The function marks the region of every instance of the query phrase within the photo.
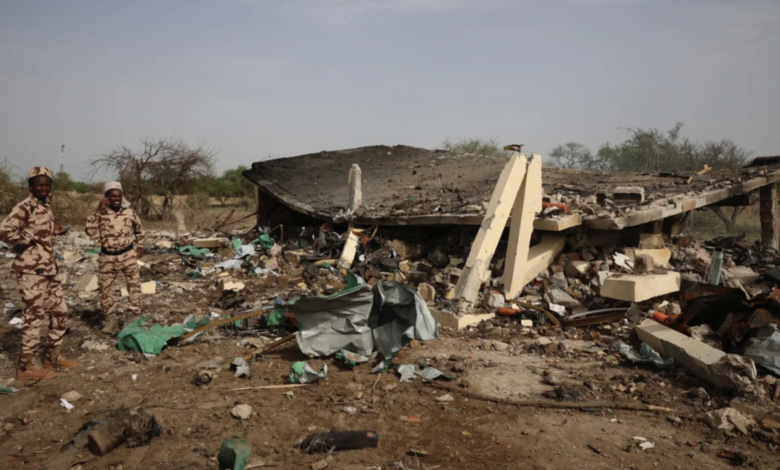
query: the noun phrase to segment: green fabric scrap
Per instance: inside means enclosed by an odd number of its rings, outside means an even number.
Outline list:
[[[210,253],[209,249],[205,248],[198,248],[192,245],[187,245],[178,249],[181,254],[188,254],[193,257],[200,258],[206,258]]]
[[[85,251],[85,255],[93,256],[98,255],[100,254],[100,250],[96,247],[89,250]]]
[[[158,324],[154,324],[150,329],[146,329],[141,326],[150,317],[142,317],[127,326],[118,334],[118,346],[121,351],[136,351],[148,354],[159,355],[163,349],[171,339],[179,337],[185,334],[187,326],[182,324],[163,327]]]
[[[0,386],[0,393],[16,393],[20,390],[14,388],[8,387],[4,387]]]
[[[239,238],[237,237],[232,240],[233,249],[236,250],[238,250],[243,244]]]
[[[303,384],[316,382],[326,377],[328,369],[327,364],[324,364],[322,369],[318,372],[313,369],[305,362],[293,362],[290,367],[289,379],[290,383],[299,383]]]
[[[268,318],[266,322],[266,326],[274,326],[278,325],[282,322],[285,309],[281,307],[273,310],[269,313]]]
[[[269,250],[274,247],[275,243],[266,232],[249,243],[254,245],[259,244],[267,250]]]

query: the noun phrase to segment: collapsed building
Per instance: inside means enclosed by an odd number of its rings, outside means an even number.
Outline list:
[[[715,374],[717,368],[753,368],[734,352],[742,352],[748,339],[761,328],[780,324],[780,303],[775,293],[778,239],[777,182],[780,177],[779,157],[761,157],[742,169],[710,169],[684,173],[607,173],[544,167],[538,154],[531,158],[515,153],[508,159],[399,146],[373,146],[258,162],[243,174],[257,186],[257,225],[291,227],[320,226],[320,236],[343,229],[345,246],[334,261],[351,266],[357,251],[361,256],[354,266],[371,281],[392,279],[415,285],[441,325],[460,329],[498,315],[515,315],[566,328],[616,321],[630,321],[642,341],[662,355],[672,357],[705,380],[720,386],[727,374]],[[686,225],[695,210],[711,206],[743,206],[751,203],[750,194],[759,192],[762,244],[753,244],[734,238],[705,244],[684,235]],[[707,325],[718,340],[713,348],[688,336],[700,325]],[[325,259],[315,245],[295,255],[313,261]],[[370,251],[366,241],[378,235],[385,250]],[[777,362],[763,361],[764,368],[777,367]],[[288,248],[304,248],[295,241]]]

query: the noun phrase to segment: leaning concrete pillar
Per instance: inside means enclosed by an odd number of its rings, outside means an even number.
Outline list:
[[[542,173],[541,156],[534,154],[527,168],[526,175],[521,187],[517,195],[512,212],[511,226],[503,281],[506,298],[511,300],[521,291],[525,284],[525,273],[528,268],[528,257],[535,216],[542,210]]]
[[[776,249],[779,247],[778,242],[778,224],[777,201],[777,186],[775,182],[771,184],[760,188],[760,217],[762,237],[762,243]]]
[[[525,156],[515,152],[505,166],[501,173],[484,216],[482,224],[472,245],[465,266],[456,286],[455,295],[459,300],[459,310],[462,314],[477,300],[484,275],[489,266],[510,215],[526,172],[527,160]]]

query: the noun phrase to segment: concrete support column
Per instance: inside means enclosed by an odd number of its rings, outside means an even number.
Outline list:
[[[775,182],[760,188],[760,217],[762,236],[762,244],[778,249],[778,224],[777,201],[777,186]]]

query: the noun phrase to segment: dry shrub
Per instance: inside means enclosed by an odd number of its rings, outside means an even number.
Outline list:
[[[29,192],[28,188],[10,179],[5,172],[0,172],[0,214],[6,214],[10,212],[16,204],[28,196]]]
[[[94,194],[78,194],[74,192],[55,192],[52,196],[52,209],[54,213],[55,219],[58,224],[84,225],[88,216],[94,212],[100,197]]]

